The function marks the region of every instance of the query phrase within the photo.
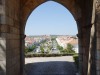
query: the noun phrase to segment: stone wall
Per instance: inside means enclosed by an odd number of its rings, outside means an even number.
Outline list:
[[[23,75],[24,61],[24,51],[23,53],[24,47],[24,37],[25,39],[24,31],[26,22],[28,18],[28,17],[35,8],[41,4],[47,1],[45,0],[0,0],[0,75]],[[77,23],[78,27],[79,46],[80,56],[80,75],[87,75],[88,60],[88,56],[90,35],[91,24],[92,8],[93,0],[76,0],[72,1],[66,0],[53,0],[56,1],[59,3],[60,3],[70,10],[70,11],[73,15]],[[100,50],[99,52],[100,48],[99,44],[100,42],[100,29],[99,23],[100,25],[100,2],[99,2],[100,0],[97,0],[96,17],[96,27],[97,33],[95,38],[97,41],[95,46],[93,50],[94,51],[92,55],[96,55],[94,53],[97,47],[97,51],[96,64],[97,75],[100,75]],[[95,56],[91,59],[94,61],[95,61]],[[95,71],[94,69],[93,71]]]
[[[100,75],[100,0],[97,0],[96,5],[96,22],[95,20],[96,24],[96,35],[97,39],[95,40],[97,40],[96,45],[97,49],[96,47],[96,69],[97,75]]]
[[[4,0],[0,0],[0,75],[5,75],[6,73],[6,38],[2,36],[5,31],[6,31],[2,26],[4,23],[5,25],[5,0],[3,1]],[[3,29],[4,29],[4,30],[3,31]]]
[[[20,64],[21,66],[20,61],[21,59],[20,58],[21,54],[20,56],[20,1],[18,0],[6,0],[6,6],[5,10],[6,14],[6,23],[5,27],[6,25],[8,30],[6,34],[6,40],[7,38],[6,43],[6,49],[7,47],[6,51],[7,49],[6,54],[6,58],[7,60],[6,61],[7,75],[20,75]]]
[[[78,0],[76,2],[79,7],[80,7],[81,11],[81,16],[78,20],[77,18],[77,21],[76,21],[78,25],[78,29],[79,33],[78,31],[79,43],[79,57],[80,55],[79,60],[80,63],[79,66],[80,64],[79,68],[80,66],[79,71],[80,75],[87,75],[88,57],[89,50],[90,38],[90,34],[91,24],[92,10],[92,0],[80,0],[82,1]]]
[[[0,45],[2,49],[0,50],[4,50],[4,53],[1,54],[5,55],[4,58],[5,60],[6,58],[6,63],[5,68],[6,66],[6,72],[5,70],[6,75],[20,75],[20,24],[18,23],[20,23],[19,19],[20,21],[19,17],[20,1],[18,0],[1,0],[5,3],[3,9],[4,9],[3,16],[3,17],[0,24],[0,29],[1,35],[0,33],[0,38],[1,42],[0,40]],[[5,64],[4,62],[3,64]]]

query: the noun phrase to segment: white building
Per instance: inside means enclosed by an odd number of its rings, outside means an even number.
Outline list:
[[[73,46],[73,50],[76,52],[74,53],[79,53],[79,51],[78,44],[74,45]]]

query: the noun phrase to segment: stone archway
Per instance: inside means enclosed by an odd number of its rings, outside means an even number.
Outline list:
[[[23,7],[23,9],[21,13],[22,15],[21,15],[21,20],[22,22],[21,23],[22,23],[22,28],[23,30],[21,31],[24,37],[25,34],[24,33],[25,32],[24,29],[25,29],[25,24],[26,24],[26,22],[32,11],[37,7],[42,4],[49,1],[43,1],[41,3],[39,3],[34,6],[32,6],[30,7],[31,4],[34,4],[31,2],[26,3],[26,5]],[[65,2],[60,2],[60,1],[54,1],[54,2],[60,3],[61,5],[63,5],[65,8],[68,8],[68,10],[72,10],[70,11],[72,15],[74,16],[75,19],[77,20],[79,18],[81,17],[81,11],[80,8],[77,6],[74,9],[74,6],[75,6],[75,2],[71,2],[71,1],[69,1],[67,2],[65,1]],[[22,40],[22,45],[25,45],[23,44],[24,43],[24,39]],[[24,46],[22,46],[23,47],[22,50],[24,50]],[[22,52],[22,55],[25,54]],[[76,9],[79,8],[79,10]],[[64,3],[66,2],[67,4]],[[70,5],[70,4],[72,4]],[[30,8],[32,8],[30,9]],[[24,58],[22,57],[22,58]],[[34,1],[33,1],[34,2]],[[26,13],[27,13],[27,14]],[[80,15],[79,14],[80,14]],[[23,64],[24,64],[24,63]],[[23,66],[24,66],[24,65]]]
[[[25,24],[27,20],[28,17],[35,8],[41,4],[47,1],[48,0],[8,0],[0,0],[0,34],[0,54],[1,54],[0,58],[2,63],[0,63],[2,70],[0,68],[0,74],[5,75],[3,74],[10,75],[23,75],[23,67],[22,65],[24,61],[23,51],[24,47],[24,34]],[[91,22],[93,2],[93,0],[54,0],[54,1],[59,3],[66,7],[72,14],[74,17],[77,23],[78,27],[78,35],[77,35],[79,39],[79,47],[80,55],[79,53],[80,59],[80,70],[79,68],[80,75],[87,75],[88,59],[89,44],[90,36]],[[98,57],[97,62],[97,66],[100,64],[98,64],[99,62],[99,44],[100,42],[98,41],[95,49],[92,50],[94,50],[98,49],[97,56]],[[97,22],[96,20],[96,25],[99,26],[99,12],[96,12],[96,16]],[[97,40],[99,40],[99,29],[97,29]],[[100,70],[99,69],[100,67],[97,67],[97,74],[98,75],[100,74]],[[100,3],[99,0],[97,0],[98,6]],[[99,11],[99,5],[96,10]],[[95,70],[92,71],[96,71],[96,68]]]
[[[84,64],[87,64],[88,58],[89,43],[89,38],[90,40],[89,36],[90,38],[89,34],[90,36],[90,30],[91,26],[89,26],[89,23],[92,22],[88,20],[90,19],[91,21],[91,13],[87,13],[84,9],[84,8],[88,10],[89,11],[93,11],[91,10],[92,8],[93,7],[89,8],[85,8],[87,7],[79,1],[72,1],[74,0],[67,1],[63,0],[65,1],[58,0],[54,0],[54,1],[59,3],[66,7],[72,14],[74,17],[76,21],[78,26],[78,30],[79,34],[78,33],[80,48],[80,70],[81,68],[80,73],[83,73],[81,74],[86,75],[87,71],[87,66],[84,66]],[[47,1],[41,1],[41,3],[36,3],[36,5],[32,6],[32,2],[27,1],[29,2],[25,4],[27,5],[25,7],[24,5],[22,12],[21,11],[22,15],[21,18],[22,20],[21,21],[23,30],[22,33],[24,36],[24,32],[26,21],[28,17],[35,8],[41,4]],[[86,1],[82,1],[87,4],[88,7],[88,3]],[[87,17],[87,21],[85,20]],[[35,2],[33,0],[31,1]],[[92,6],[92,4],[89,5]],[[88,43],[85,42],[86,40],[87,42]],[[30,6],[31,4],[31,8]]]

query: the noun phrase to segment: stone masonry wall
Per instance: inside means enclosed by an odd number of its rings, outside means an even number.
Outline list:
[[[4,52],[6,61],[6,66],[5,64],[6,69],[5,73],[7,74],[5,75],[20,75],[20,29],[19,14],[20,10],[19,12],[20,6],[20,1],[18,0],[3,0],[1,1],[5,2],[4,6],[3,10],[4,8],[4,12],[2,20],[0,27],[0,33],[1,31],[0,38],[1,36],[0,40],[3,42],[0,42],[2,46],[2,49],[0,49],[6,51]]]
[[[100,0],[97,0],[96,5],[96,22],[95,20],[96,24],[96,31],[97,35],[96,33],[97,41],[96,45],[97,43],[97,50],[96,54],[97,52],[96,59],[96,69],[97,75],[100,75]]]
[[[34,9],[39,5],[44,2],[46,1],[44,0],[0,0],[0,75],[22,75],[23,69],[24,66],[22,66],[24,63],[23,59],[24,59],[23,53],[24,45],[24,32],[25,24],[27,20],[28,17],[33,10]],[[59,4],[61,2],[63,4],[67,6],[69,6],[73,13],[78,13],[82,14],[77,17],[77,15],[74,15],[78,18],[76,20],[78,23],[78,28],[79,34],[78,32],[79,38],[80,55],[81,57],[80,61],[81,67],[80,74],[82,75],[86,75],[87,67],[88,56],[89,44],[90,32],[91,16],[92,0],[74,0],[77,2],[73,2],[73,6],[72,7],[67,4],[66,0],[59,0]],[[97,67],[100,66],[100,45],[99,47],[100,39],[99,35],[100,31],[99,29],[100,25],[100,11],[100,0],[96,0],[98,1],[97,4],[96,22],[97,30],[97,60],[96,58],[97,68],[97,75],[100,75],[100,67]],[[76,6],[77,4],[77,6],[73,11],[74,4]],[[19,3],[22,2],[24,3]]]
[[[6,75],[6,39],[7,38],[3,37],[3,32],[6,30],[2,30],[5,28],[2,28],[2,25],[5,24],[5,0],[0,0],[0,75]]]

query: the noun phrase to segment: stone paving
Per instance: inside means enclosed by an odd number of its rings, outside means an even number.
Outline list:
[[[72,56],[65,56],[61,57],[43,57],[37,58],[39,57],[31,58],[27,58],[25,59],[26,63],[26,67],[25,65],[26,70],[26,74],[29,75],[76,75],[76,70],[75,65],[74,65]]]

